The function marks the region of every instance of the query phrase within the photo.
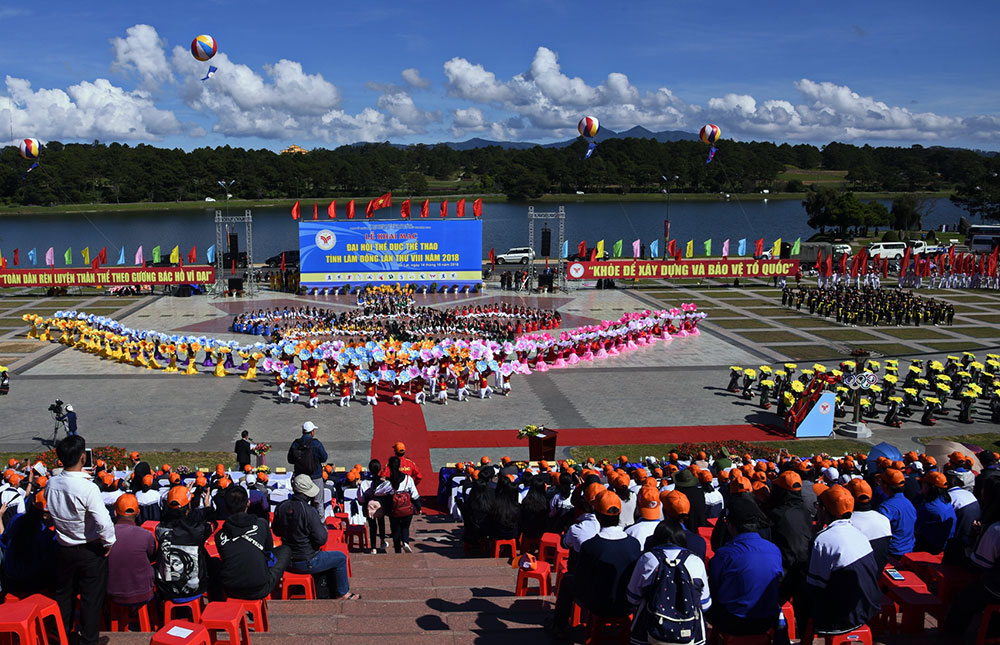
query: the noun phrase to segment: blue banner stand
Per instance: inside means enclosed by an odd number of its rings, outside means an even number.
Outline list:
[[[801,424],[796,428],[796,438],[826,438],[832,436],[834,421],[835,394],[831,392],[824,392],[816,402]]]

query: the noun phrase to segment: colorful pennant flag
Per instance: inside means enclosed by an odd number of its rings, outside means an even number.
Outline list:
[[[65,266],[72,266],[72,252],[71,247],[65,251],[64,256]]]
[[[210,264],[215,264],[216,247],[213,245],[208,248],[206,252],[207,262]]]
[[[116,264],[120,266],[125,264],[125,249],[123,245],[120,250],[120,255],[118,260]]]
[[[568,257],[569,244],[568,240],[564,240],[561,249],[561,253],[560,257],[563,259],[567,259]]]
[[[54,256],[54,247],[50,247],[46,252],[45,259],[46,265],[54,267],[55,263]]]
[[[658,246],[660,241],[657,239],[651,242],[649,248],[651,258],[656,258],[659,254],[659,250]]]
[[[613,244],[612,257],[614,258],[618,258],[622,257],[623,251],[623,240],[618,240]]]
[[[781,246],[782,238],[779,237],[774,243],[772,250],[772,258],[779,258],[781,253]]]
[[[448,203],[446,199],[441,203],[440,208],[440,216],[444,219],[447,215],[447,207]]]
[[[355,216],[355,200],[350,200],[347,206],[347,215],[348,219],[353,219]]]
[[[793,244],[791,251],[791,255],[800,255],[800,250],[801,238],[800,236]]]
[[[727,258],[729,254],[729,251],[730,241],[728,237],[724,242],[722,248],[722,256],[723,258]]]
[[[161,247],[158,245],[152,249],[152,259],[153,263],[160,263],[162,259],[161,256]]]
[[[188,255],[187,260],[189,264],[195,264],[197,261],[197,255],[196,246],[192,246],[192,247]]]
[[[366,218],[373,218],[375,211],[382,208],[391,207],[392,201],[391,192],[383,195],[375,199],[370,200],[366,208]]]
[[[329,203],[327,210],[330,219],[336,219],[336,204],[335,199]]]
[[[689,258],[693,257],[693,240],[689,240],[689,241],[686,245],[685,254],[685,258]]]
[[[429,200],[425,200],[422,205],[420,215],[421,218],[425,218],[429,217]]]
[[[464,217],[465,211],[465,198],[459,200],[456,204],[456,217]]]
[[[179,246],[175,246],[171,251],[169,258],[169,261],[173,264],[180,264],[180,259]]]
[[[402,201],[401,208],[401,218],[406,219],[410,219],[410,211],[411,205],[409,199]]]
[[[37,253],[36,248],[32,248],[28,253],[28,257],[30,262],[32,266],[37,266]]]
[[[596,249],[596,258],[603,259],[605,254],[605,243],[602,238],[597,244]]]
[[[746,245],[747,239],[743,238],[739,240],[737,254],[742,257],[746,255]]]
[[[635,258],[641,258],[641,243],[640,239],[636,239],[632,244],[633,256]]]
[[[89,246],[83,249],[81,253],[83,260],[83,264],[90,264],[90,257]]]
[[[478,218],[482,216],[482,198],[477,198],[473,203],[473,215]]]
[[[704,242],[704,254],[706,257],[711,256],[711,252],[712,242],[711,237]]]
[[[300,202],[296,201],[292,208],[291,213],[293,220],[299,220],[300,216]]]

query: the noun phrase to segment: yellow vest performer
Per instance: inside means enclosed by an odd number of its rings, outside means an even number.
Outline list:
[[[37,327],[37,316],[33,314],[25,314],[21,317],[23,321],[28,323],[29,327],[29,330],[26,338],[31,339],[37,339],[39,335]]]
[[[167,373],[175,373],[179,371],[177,365],[177,347],[172,344],[170,345],[162,345],[164,355],[169,359],[169,364],[163,369]]]
[[[230,351],[228,347],[221,347],[217,349],[216,356],[216,364],[214,372],[215,376],[220,378],[226,376],[227,372],[224,365],[224,355]]]
[[[245,374],[239,378],[246,380],[252,380],[256,378],[257,374],[257,363],[264,355],[257,353],[248,354],[241,352],[240,354],[243,359],[247,361],[248,365],[248,368]]]
[[[193,375],[198,373],[196,362],[197,353],[201,346],[197,343],[190,343],[185,350],[188,360],[188,364],[184,374],[187,375]]]

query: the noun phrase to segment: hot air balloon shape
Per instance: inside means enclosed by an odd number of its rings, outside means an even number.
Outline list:
[[[217,43],[213,37],[208,35],[199,35],[191,42],[191,51],[194,58],[203,62],[210,60],[217,52],[218,47]]]
[[[599,121],[596,117],[590,116],[585,116],[578,122],[578,130],[580,135],[588,139],[589,143],[588,149],[585,155],[584,159],[589,158],[593,152],[596,146],[594,139],[598,132],[600,127]]]
[[[700,138],[702,142],[710,146],[709,156],[706,164],[711,162],[717,150],[715,145],[721,136],[721,130],[717,125],[711,124],[706,124],[700,131]]]
[[[37,139],[31,138],[25,138],[20,142],[19,147],[21,156],[25,159],[33,162],[30,167],[26,170],[21,179],[24,180],[29,172],[38,167],[38,159],[40,155],[40,144]]]

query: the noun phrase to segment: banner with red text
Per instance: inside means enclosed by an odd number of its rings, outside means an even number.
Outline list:
[[[10,270],[0,272],[0,287],[105,286],[135,285],[142,286],[181,284],[209,284],[215,282],[215,268],[211,266],[185,266],[181,267],[103,267],[96,270],[90,268],[62,269]]]
[[[775,276],[794,276],[799,268],[799,259],[775,260],[757,260],[749,258],[712,259],[696,259],[653,261],[627,260],[587,262],[570,262],[567,266],[567,278],[574,280],[590,280],[603,278],[618,279],[647,279],[658,278],[667,279],[712,278],[726,279],[741,278],[769,278]]]

